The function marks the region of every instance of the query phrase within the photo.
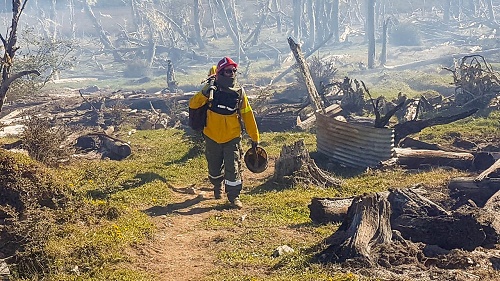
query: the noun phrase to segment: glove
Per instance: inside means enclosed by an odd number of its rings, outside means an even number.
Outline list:
[[[208,98],[210,94],[210,91],[213,90],[215,92],[217,89],[218,88],[214,85],[207,85],[209,86],[205,86],[202,91],[203,95]]]
[[[213,90],[215,92],[217,89],[218,88],[214,85],[210,85],[208,89],[208,91]]]
[[[251,145],[252,149],[256,150],[257,146],[258,146],[258,142],[256,142],[252,141]]]

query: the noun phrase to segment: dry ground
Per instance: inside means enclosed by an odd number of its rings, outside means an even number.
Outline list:
[[[243,220],[252,213],[252,207],[243,200],[244,208],[239,210],[229,208],[226,197],[219,200],[214,199],[211,186],[182,187],[178,188],[170,186],[173,194],[173,203],[164,206],[154,207],[148,210],[157,229],[154,238],[139,246],[129,253],[133,257],[136,266],[159,277],[158,281],[187,281],[202,280],[214,271],[221,268],[223,264],[218,263],[217,253],[222,250],[219,242],[235,235],[234,230],[214,230],[206,226],[205,221],[210,217],[215,217],[223,213],[228,213]],[[270,161],[269,169],[259,174],[253,174],[245,169],[243,174],[245,186],[250,186],[255,182],[270,177],[274,172],[274,162]],[[238,232],[243,233],[245,228],[240,228]],[[245,187],[242,194],[246,192]]]

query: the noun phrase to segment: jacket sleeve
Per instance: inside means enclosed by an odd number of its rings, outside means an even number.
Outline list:
[[[256,142],[260,142],[260,137],[255,118],[254,114],[248,100],[248,98],[243,89],[242,91],[242,100],[241,107],[240,111],[243,122],[244,122],[245,128],[252,141]]]
[[[189,108],[194,109],[196,109],[201,107],[205,104],[207,103],[208,99],[204,94],[204,91],[206,94],[208,87],[208,85],[206,85],[203,89],[196,93],[194,96],[190,98],[189,103]]]

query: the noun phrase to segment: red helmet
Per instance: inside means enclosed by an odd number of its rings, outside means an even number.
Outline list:
[[[217,73],[218,73],[223,69],[228,66],[235,66],[233,67],[237,68],[238,64],[232,60],[232,59],[228,57],[225,57],[219,61],[217,65],[216,72]]]

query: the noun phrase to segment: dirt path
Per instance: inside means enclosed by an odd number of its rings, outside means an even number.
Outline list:
[[[136,265],[149,272],[158,276],[158,281],[181,281],[202,280],[209,274],[217,269],[217,242],[234,233],[221,229],[211,230],[203,225],[205,219],[223,212],[234,212],[238,215],[251,212],[251,206],[246,206],[241,210],[230,209],[225,196],[219,200],[214,199],[212,187],[192,188],[194,187],[178,188],[169,185],[173,195],[172,203],[165,206],[157,206],[148,210],[157,228],[153,238],[143,245],[139,246],[131,255],[136,261]],[[264,172],[256,175],[244,169],[243,176],[245,186],[254,186],[274,173],[274,160],[270,160],[268,169]]]
[[[136,254],[139,261],[139,266],[148,272],[156,274],[160,279],[166,281],[200,280],[216,268],[214,263],[215,259],[213,248],[214,242],[221,234],[221,230],[208,230],[202,226],[203,220],[217,212],[223,211],[225,206],[223,199],[215,201],[211,190],[207,189],[201,190],[194,190],[190,188],[177,189],[173,187],[174,202],[164,207],[156,207],[149,210],[157,229],[153,238],[146,244],[139,247]]]

